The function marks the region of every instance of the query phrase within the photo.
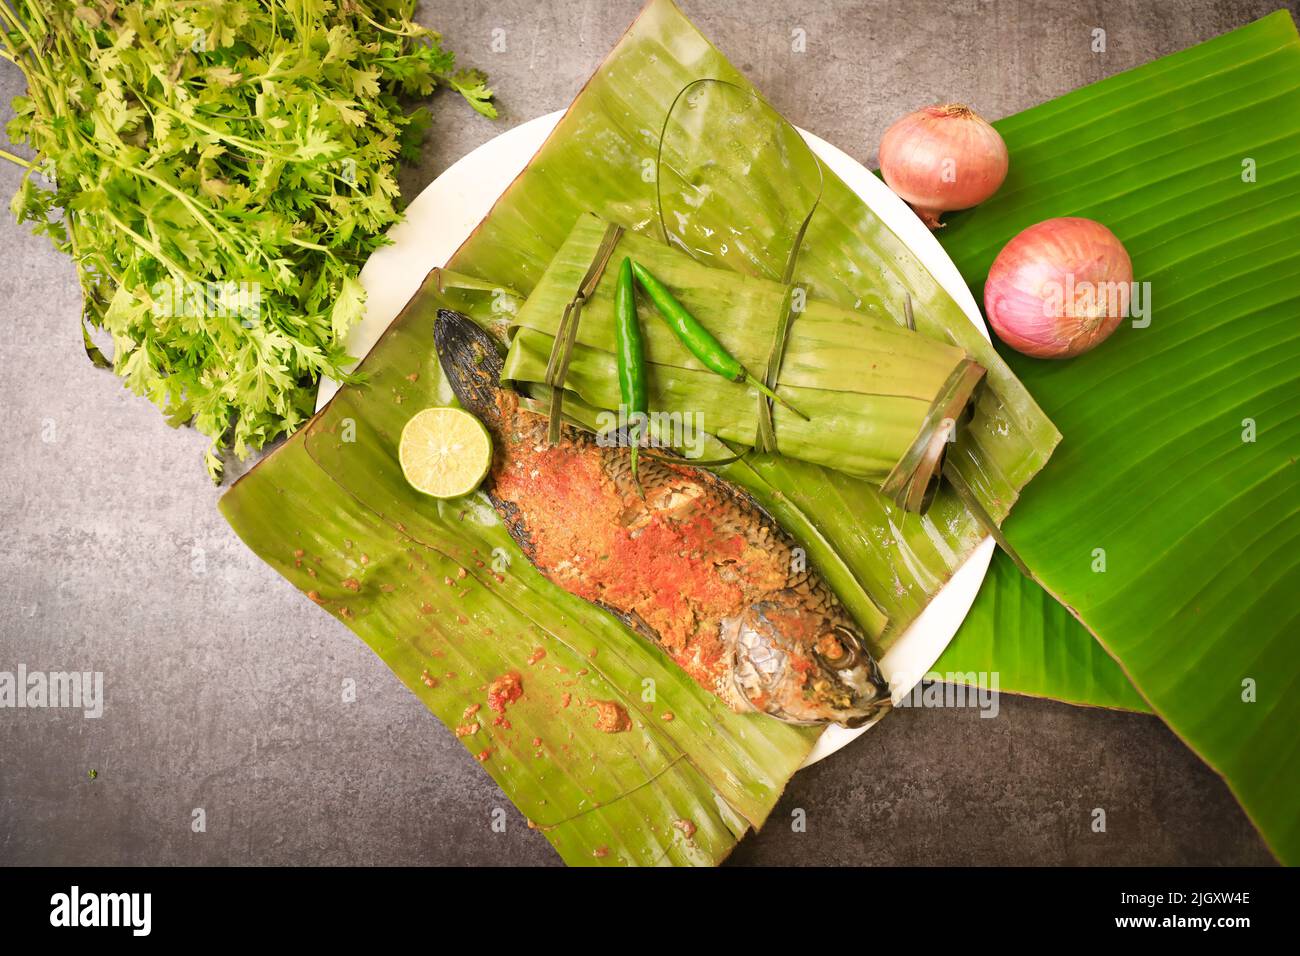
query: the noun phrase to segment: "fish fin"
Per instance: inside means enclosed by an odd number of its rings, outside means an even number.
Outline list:
[[[596,601],[592,603],[611,614],[644,639],[656,646],[661,646],[660,637],[653,627],[649,625],[639,613],[633,610],[627,611],[621,611],[604,602]]]

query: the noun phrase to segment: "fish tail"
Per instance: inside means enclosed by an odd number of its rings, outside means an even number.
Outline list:
[[[498,424],[502,413],[498,404],[501,372],[504,364],[496,340],[465,314],[440,308],[434,327],[434,340],[440,364],[457,399],[464,408],[486,423]]]

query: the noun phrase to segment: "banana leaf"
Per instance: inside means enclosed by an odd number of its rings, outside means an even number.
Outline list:
[[[456,308],[486,324],[498,321],[485,286],[531,293],[580,215],[590,212],[633,231],[655,234],[655,185],[641,174],[655,158],[661,126],[679,90],[703,76],[753,89],[668,0],[653,0],[584,89],[545,145],[446,267],[479,288],[445,287],[432,275],[362,364],[366,384],[345,387],[311,423],[242,478],[222,499],[221,510],[247,545],[361,636],[448,727],[480,726],[462,742],[570,863],[711,863],[723,858],[746,828],[760,826],[811,745],[812,733],[755,715],[734,716],[610,616],[562,592],[533,572],[480,498],[439,505],[408,490],[396,465],[395,443],[403,422],[422,407],[452,401],[433,356],[432,321],[437,306]],[[863,313],[864,319],[902,325],[909,296],[920,333],[962,348],[988,370],[973,418],[948,455],[980,516],[942,488],[924,516],[902,511],[868,482],[820,465],[759,453],[718,469],[723,477],[749,490],[808,550],[808,557],[860,623],[883,614],[891,622],[872,650],[887,650],[985,536],[985,523],[1002,521],[1059,441],[1059,434],[1004,363],[916,258],[847,187],[827,170],[819,204],[807,228],[792,279],[814,297]],[[525,697],[505,715],[463,715],[491,680],[513,669],[523,676]],[[596,736],[583,701],[618,700],[635,718],[635,732]],[[727,265],[748,275],[782,276],[786,252],[756,250],[754,258]],[[776,182],[790,171],[768,150],[755,158],[754,176]],[[646,678],[657,688],[654,702],[642,700]],[[696,235],[714,228],[701,208]],[[753,197],[732,192],[733,207],[748,206]],[[527,663],[538,647],[547,653],[539,666]]]
[[[1038,584],[1023,575],[1010,557],[1001,551],[995,553],[984,582],[962,626],[932,669],[933,680],[976,685],[983,675],[997,673],[1000,691],[1054,699],[1067,703],[1149,713],[1151,708],[1134,687],[1119,664],[1107,653],[1084,626]]]
[[[1273,850],[1285,863],[1300,864],[1300,469],[1296,465],[1300,441],[1300,48],[1293,18],[1283,10],[1234,32],[995,123],[1011,151],[1011,173],[998,195],[978,209],[951,217],[942,241],[977,294],[998,249],[1022,228],[1050,216],[1084,216],[1103,222],[1127,245],[1138,281],[1149,282],[1150,318],[1125,325],[1095,351],[1062,363],[1006,354],[1010,364],[1062,429],[1064,443],[1002,530],[1044,588],[1079,618],[1118,662],[1157,715],[1225,779]],[[1035,602],[1012,574],[996,574],[945,661],[956,668],[981,659],[979,634],[997,634],[996,660],[1013,668],[1041,656],[1036,645],[1052,636],[1018,613]],[[1079,674],[1055,668],[1029,675],[1038,693],[1096,702],[1115,689],[1099,667],[1092,689]]]
[[[885,324],[835,304],[808,299],[789,329],[779,372],[771,377],[777,392],[809,418],[805,419],[778,404],[771,412],[780,454],[836,468],[879,485],[898,471],[911,449],[930,445],[950,404],[964,410],[983,372],[960,348],[916,334],[891,322]],[[658,241],[625,233],[614,248],[613,259],[581,306],[564,386],[596,407],[612,411],[620,406],[614,324],[614,300],[618,263],[626,255],[647,268],[745,367],[762,377],[780,324],[790,311],[790,288],[779,283],[706,266]],[[709,371],[680,342],[648,301],[638,296],[637,310],[645,348],[650,413],[694,414],[703,431],[750,448],[760,444],[757,390]],[[581,217],[511,324],[515,329],[503,375],[505,380],[523,384],[544,382],[561,320],[602,245],[607,224],[591,214]],[[937,484],[938,469],[933,461],[922,481]]]
[[[442,503],[413,491],[401,473],[395,445],[413,409],[450,402],[450,391],[428,340],[439,298],[432,277],[367,360],[368,388],[346,388],[308,425],[233,486],[220,502],[223,514],[243,539],[284,576],[357,633],[465,744],[523,813],[570,865],[714,864],[724,858],[747,828],[762,825],[788,778],[808,755],[816,731],[731,713],[648,642],[634,638],[613,618],[550,584],[521,556],[484,495]],[[489,708],[487,689],[494,679],[513,672],[521,676],[524,695],[501,714]],[[596,730],[593,703],[617,701],[633,719],[632,731],[611,734]]]

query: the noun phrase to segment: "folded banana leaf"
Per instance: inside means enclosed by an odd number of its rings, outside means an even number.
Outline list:
[[[878,485],[914,468],[923,458],[909,453],[936,445],[942,451],[951,425],[963,419],[983,371],[961,349],[831,303],[809,298],[787,328],[784,355],[772,377],[777,393],[809,417],[805,420],[779,404],[771,411],[779,454],[832,467]],[[744,366],[762,379],[780,326],[791,310],[791,288],[776,282],[709,267],[655,240],[624,233],[614,246],[611,267],[627,256],[647,268]],[[710,372],[681,343],[648,301],[638,296],[638,314],[645,346],[650,411],[693,415],[700,429],[725,440],[752,447],[760,443],[758,390]],[[512,323],[515,330],[502,378],[519,384],[544,383],[561,321],[603,245],[608,225],[594,215],[582,215]],[[606,267],[581,307],[563,386],[599,409],[614,410],[620,406],[613,307],[618,269]],[[941,456],[933,456],[917,480],[922,492],[938,485]]]
[[[1096,635],[1158,715],[1225,779],[1281,860],[1300,864],[1300,523],[1300,242],[1300,45],[1292,16],[1283,11],[1226,35],[995,123],[1010,148],[1011,173],[997,196],[976,210],[950,217],[942,241],[978,295],[995,253],[1020,229],[1049,216],[1085,216],[1104,222],[1125,243],[1150,306],[1150,316],[1125,325],[1095,351],[1063,363],[1008,354],[1009,362],[1060,426],[1066,441],[1002,530],[1038,580]],[[1007,570],[994,576],[943,661],[954,670],[987,660],[981,635],[997,635],[992,656],[1004,682],[1033,692],[1094,703],[1113,702],[1114,669],[1097,657],[1091,677],[1054,666],[1064,647],[1043,655],[1039,645],[1058,636],[1077,650],[1078,629],[1066,628],[1063,610],[1039,620],[1020,612],[1040,602]]]
[[[345,387],[318,417],[248,473],[221,500],[222,511],[247,545],[362,637],[461,740],[570,863],[716,863],[746,828],[760,825],[811,745],[812,734],[760,716],[732,714],[614,619],[553,587],[527,564],[481,498],[440,505],[407,489],[396,463],[395,444],[403,423],[421,407],[452,402],[433,355],[432,320],[437,306],[457,308],[486,324],[499,320],[486,287],[531,293],[582,213],[591,212],[632,232],[656,233],[656,188],[642,173],[656,158],[662,124],[680,90],[703,76],[753,89],[668,0],[653,0],[584,89],[547,142],[447,266],[477,288],[445,288],[432,276],[364,362],[365,385]],[[972,420],[948,454],[978,517],[945,485],[925,515],[903,512],[864,479],[782,456],[755,453],[718,471],[749,491],[807,548],[810,560],[884,652],[985,536],[985,523],[1000,522],[1053,451],[1060,434],[924,266],[829,169],[803,239],[794,276],[783,276],[789,250],[755,249],[749,258],[726,258],[722,243],[713,250],[727,267],[756,276],[788,278],[816,298],[858,311],[868,320],[904,324],[904,303],[910,296],[920,333],[963,349],[988,371]],[[700,209],[689,233],[704,242],[730,227],[708,219],[719,210],[780,201],[726,178],[715,203]],[[525,696],[504,715],[484,710],[485,686],[509,672],[520,673]],[[617,701],[636,719],[634,733],[593,735],[591,703]],[[756,181],[779,182],[791,173],[779,155],[767,149],[753,156]]]

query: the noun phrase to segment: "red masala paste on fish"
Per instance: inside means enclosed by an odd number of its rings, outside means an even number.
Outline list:
[[[569,441],[549,447],[536,429],[525,428],[500,443],[494,490],[499,498],[520,508],[535,563],[553,580],[575,595],[639,617],[656,633],[663,648],[698,682],[711,687],[729,666],[719,634],[719,621],[737,613],[757,596],[782,585],[786,571],[776,551],[753,547],[735,527],[735,504],[719,490],[673,468],[659,468],[656,473],[667,478],[646,489],[646,500],[620,490],[605,468],[603,457]],[[503,407],[514,398],[503,392]],[[512,410],[502,407],[507,421]]]

